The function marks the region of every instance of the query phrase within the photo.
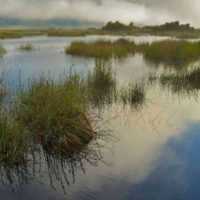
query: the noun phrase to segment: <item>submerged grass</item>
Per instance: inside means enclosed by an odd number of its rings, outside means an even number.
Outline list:
[[[80,56],[93,57],[107,59],[114,57],[119,58],[127,56],[128,54],[132,54],[135,53],[135,47],[134,43],[124,39],[120,39],[118,40],[113,42],[109,41],[105,41],[101,40],[94,42],[88,43],[80,41],[76,41],[71,43],[69,47],[66,48],[66,53],[68,54]]]

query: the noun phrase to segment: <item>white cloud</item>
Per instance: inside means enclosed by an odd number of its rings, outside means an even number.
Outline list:
[[[114,21],[117,20],[127,23],[133,21],[138,24],[153,24],[162,23],[166,21],[177,20],[184,22],[188,22],[196,26],[200,25],[200,21],[198,20],[200,17],[199,6],[200,8],[200,0],[193,0],[189,2],[186,0],[165,0],[167,1],[159,0],[28,0],[0,0],[0,16],[20,18],[21,19],[40,19],[44,20],[60,18],[67,19],[71,19],[88,21],[95,22],[100,22],[104,23],[110,20]]]

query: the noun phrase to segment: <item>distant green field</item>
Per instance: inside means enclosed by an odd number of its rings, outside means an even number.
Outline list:
[[[12,39],[25,37],[28,36],[33,36],[46,35],[50,37],[81,37],[91,35],[117,35],[121,36],[130,35],[134,35],[138,36],[143,35],[147,35],[166,36],[187,39],[199,38],[200,36],[200,31],[196,30],[197,31],[167,31],[169,30],[163,31],[156,31],[149,28],[138,28],[138,27],[131,30],[107,31],[107,30],[91,28],[89,29],[0,29],[0,39],[5,39],[12,38]]]
[[[33,29],[0,29],[0,39],[7,39],[11,38],[9,39],[21,38],[27,36],[32,36],[45,35],[47,32],[47,30]]]

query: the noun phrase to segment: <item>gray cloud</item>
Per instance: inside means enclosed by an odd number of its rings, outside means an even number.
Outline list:
[[[109,20],[119,20],[125,23],[132,21],[138,24],[155,24],[162,23],[166,21],[179,20],[182,22],[188,22],[196,26],[200,26],[200,14],[199,10],[200,6],[200,0],[190,0],[192,1],[184,0],[124,0],[0,0],[0,16],[7,17],[13,17],[21,19],[47,20],[60,18],[67,19],[71,19],[88,21],[104,23]]]

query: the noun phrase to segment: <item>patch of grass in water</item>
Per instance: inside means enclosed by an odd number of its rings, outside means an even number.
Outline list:
[[[2,102],[4,98],[8,93],[7,89],[2,85],[0,83],[0,104]]]
[[[110,66],[107,66],[107,65],[104,61],[96,59],[96,66],[93,72],[89,73],[87,80],[88,96],[89,100],[93,105],[98,106],[104,106],[104,104],[107,104],[112,103],[116,95],[116,79]]]
[[[32,51],[36,49],[32,44],[23,44],[25,45],[21,45],[18,49],[24,51]]]
[[[132,82],[127,85],[122,87],[120,93],[120,100],[124,105],[128,105],[132,107],[137,109],[142,105],[144,104],[145,100],[145,92],[144,83],[136,83]]]
[[[6,50],[3,46],[3,45],[0,44],[0,57],[2,57],[6,54]]]
[[[46,150],[56,154],[63,155],[72,151],[77,151],[90,142],[94,135],[94,131],[92,125],[90,116],[87,109],[87,103],[84,90],[84,86],[79,76],[71,75],[61,80],[57,83],[52,80],[47,80],[43,77],[30,83],[28,90],[21,91],[19,102],[19,110],[18,115],[19,123],[23,125],[30,133],[35,135],[36,140],[38,140]]]
[[[193,94],[197,93],[200,89],[200,68],[198,68],[194,70],[189,72],[185,72],[180,74],[172,74],[166,75],[162,74],[159,79],[158,79],[162,87],[169,89],[174,93],[179,94]]]
[[[200,60],[200,42],[196,42],[182,41],[177,41],[165,40],[167,41],[155,42],[151,44],[150,44],[143,49],[143,52],[146,59],[150,61],[158,64],[160,63],[170,65],[172,65],[177,68],[178,67],[185,65],[198,60],[199,58]]]
[[[101,40],[94,42],[87,43],[82,41],[76,41],[71,43],[69,47],[67,47],[65,51],[68,54],[80,56],[91,57],[107,59],[114,57],[119,58],[127,56],[129,54],[134,54],[135,52],[135,47],[134,43],[124,39],[120,39],[116,41],[113,41],[115,42]]]
[[[4,166],[11,167],[15,165],[19,165],[28,161],[26,155],[28,146],[27,145],[27,138],[23,129],[21,126],[12,121],[10,121],[10,117],[6,114],[1,111],[0,122],[0,162],[4,164]]]
[[[1,110],[0,121],[0,142],[2,142],[0,149],[0,155],[2,160],[10,164],[8,165],[13,165],[25,162],[28,148],[34,149],[39,146],[49,155],[57,157],[65,157],[75,153],[80,153],[93,139],[101,137],[102,132],[99,128],[95,126],[98,122],[93,114],[94,108],[101,108],[114,102],[115,100],[120,103],[131,105],[131,107],[137,108],[142,105],[145,99],[144,87],[137,84],[130,84],[119,91],[117,88],[115,77],[111,68],[107,67],[103,61],[97,59],[95,69],[86,78],[81,78],[81,75],[71,73],[66,76],[62,76],[56,81],[50,78],[45,78],[45,76],[41,76],[30,81],[27,88],[20,88],[15,98],[15,102],[7,105]],[[26,138],[29,138],[28,143]]]

